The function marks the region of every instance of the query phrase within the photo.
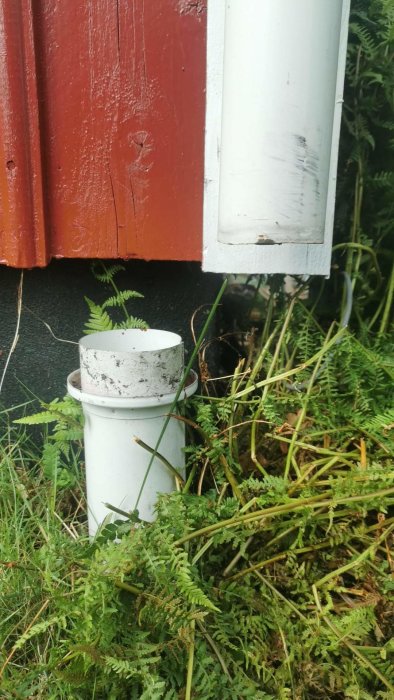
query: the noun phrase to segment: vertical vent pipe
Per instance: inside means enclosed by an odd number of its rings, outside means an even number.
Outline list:
[[[184,370],[183,343],[180,336],[166,331],[151,329],[145,331],[136,329],[108,331],[90,335],[80,339],[80,369],[68,375],[68,393],[82,403],[85,420],[84,433],[89,532],[93,538],[102,522],[121,517],[109,510],[106,503],[127,513],[134,509],[152,457],[148,451],[134,440],[135,436],[150,447],[155,448],[182,379]],[[143,520],[152,521],[158,493],[169,493],[175,490],[175,476],[159,457],[154,457],[138,505],[139,515]],[[184,477],[184,462],[185,428],[181,421],[171,418],[160,442],[159,453]],[[192,395],[197,390],[197,375],[192,371],[179,400]]]

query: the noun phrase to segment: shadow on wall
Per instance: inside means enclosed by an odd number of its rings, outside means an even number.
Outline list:
[[[83,328],[89,314],[84,295],[101,304],[111,293],[110,287],[96,280],[92,274],[90,261],[66,261],[53,261],[46,269],[36,269],[24,272],[22,311],[18,342],[7,369],[0,398],[0,403],[7,408],[32,398],[32,393],[44,401],[66,394],[66,379],[69,372],[77,368],[79,364],[77,345],[56,340],[44,324],[48,324],[56,337],[76,343],[83,334]],[[184,338],[186,349],[190,349],[193,344],[190,328],[190,319],[196,308],[203,304],[212,303],[221,284],[221,275],[202,273],[200,263],[127,261],[123,263],[125,269],[116,278],[119,289],[130,288],[142,293],[145,298],[132,300],[129,307],[132,314],[142,318],[152,327],[177,332]],[[0,322],[0,378],[14,337],[17,318],[17,294],[21,271],[0,266],[1,311]],[[201,327],[206,315],[200,314],[197,329]]]

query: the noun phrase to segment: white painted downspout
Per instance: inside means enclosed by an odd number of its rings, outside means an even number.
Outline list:
[[[213,0],[208,2],[203,244],[203,269],[212,272],[247,274],[276,273],[329,275],[333,231],[338,152],[346,59],[350,0]]]
[[[68,393],[82,403],[85,420],[84,434],[89,533],[92,538],[102,523],[122,517],[107,509],[106,502],[126,512],[134,510],[152,455],[134,441],[136,436],[151,448],[155,447],[183,375],[183,340],[176,334],[158,330],[125,330],[104,332],[86,336],[80,340],[81,368],[68,376]],[[175,477],[160,459],[154,458],[138,505],[139,515],[143,520],[152,521],[158,493],[170,493],[175,490]],[[176,419],[170,419],[157,451],[184,477],[184,459],[185,431],[184,424]],[[180,400],[192,395],[197,389],[197,375],[193,372],[189,382],[182,392]]]

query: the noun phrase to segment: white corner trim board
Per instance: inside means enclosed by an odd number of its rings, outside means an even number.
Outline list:
[[[203,270],[231,273],[256,273],[329,274],[331,254],[339,138],[345,67],[350,0],[209,0],[208,5],[206,127],[205,154]]]

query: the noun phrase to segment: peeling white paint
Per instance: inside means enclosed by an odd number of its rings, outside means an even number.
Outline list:
[[[108,331],[84,336],[79,343],[82,390],[89,394],[111,397],[132,398],[167,395],[176,391],[182,378],[184,359],[184,351],[182,339],[179,335],[166,331],[152,329],[146,330],[131,329]]]

